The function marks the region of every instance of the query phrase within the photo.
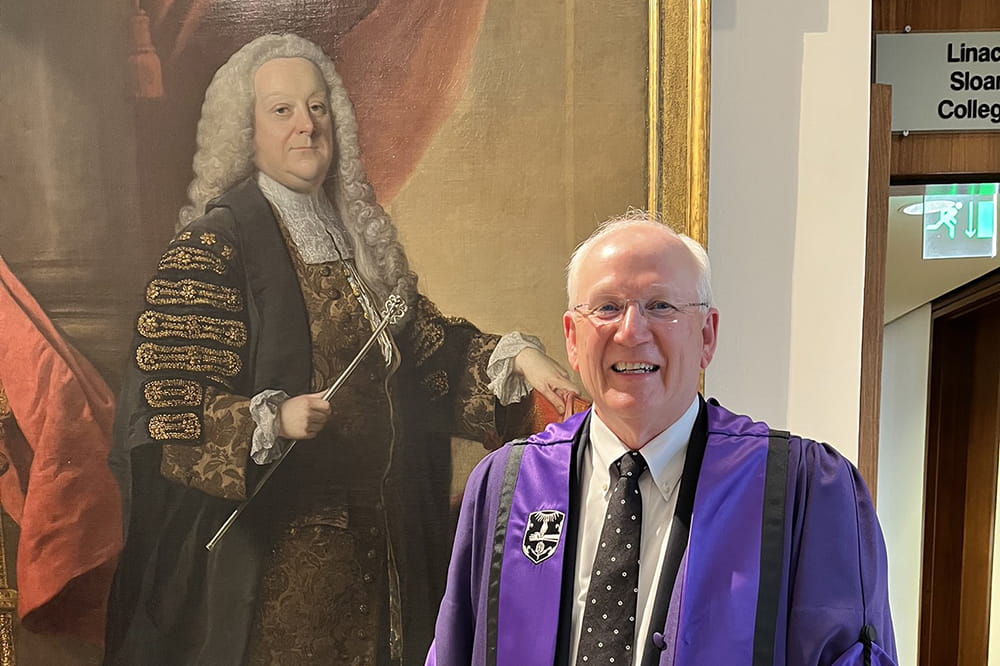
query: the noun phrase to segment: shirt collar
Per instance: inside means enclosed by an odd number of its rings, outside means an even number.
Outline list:
[[[700,406],[697,394],[692,403],[682,416],[670,426],[639,449],[647,463],[653,481],[665,499],[669,499],[680,480],[682,472],[687,448]],[[604,483],[611,484],[610,466],[622,455],[630,451],[601,419],[596,412],[592,409],[590,423],[590,446],[592,454],[593,474]]]

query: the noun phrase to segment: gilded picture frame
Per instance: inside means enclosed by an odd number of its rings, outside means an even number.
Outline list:
[[[116,375],[124,361],[138,294],[174,228],[178,187],[167,194],[143,188],[142,164],[156,164],[156,151],[173,142],[193,142],[193,125],[183,138],[169,132],[152,144],[141,143],[142,126],[167,122],[170,108],[126,92],[136,54],[149,54],[135,39],[144,17],[132,9],[149,3],[101,2],[100,9],[27,5],[0,0],[0,58],[12,85],[0,95],[0,145],[0,191],[6,207],[0,219],[0,253],[68,341],[77,347],[117,389]],[[643,26],[629,19],[606,29],[596,23],[559,43],[568,63],[599,36],[602,48],[628,51],[629,78],[644,83],[644,102],[615,120],[607,135],[632,127],[639,137],[617,159],[629,169],[599,174],[577,186],[577,194],[616,176],[627,183],[601,199],[577,203],[563,173],[534,174],[543,185],[558,184],[566,216],[536,210],[538,196],[525,196],[520,204],[484,218],[481,211],[509,196],[506,184],[492,192],[476,191],[480,207],[454,211],[436,202],[440,188],[461,189],[438,166],[463,159],[489,166],[496,138],[467,131],[459,121],[482,119],[476,101],[483,92],[486,107],[508,91],[487,81],[496,74],[515,78],[539,65],[520,53],[493,61],[490,51],[507,38],[507,11],[535,11],[534,2],[490,0],[486,22],[467,88],[428,149],[428,157],[396,198],[386,203],[426,290],[447,314],[460,314],[491,332],[518,329],[538,332],[554,357],[561,360],[562,268],[570,250],[602,219],[631,206],[652,209],[673,226],[705,244],[707,233],[710,49],[710,0],[649,0],[626,11],[645,13]],[[15,559],[11,541],[18,535],[7,515],[0,547],[0,666],[46,659],[68,664],[99,664],[99,651],[72,638],[27,632],[16,619]],[[494,262],[467,262],[458,267],[473,276],[458,281],[451,254],[494,251],[488,233],[470,249],[442,251],[440,237],[465,236],[464,227],[502,228],[517,239],[495,252]],[[587,111],[583,92],[618,75],[611,70],[589,82],[584,70],[563,77],[579,87],[558,81],[566,100],[583,100],[573,116],[578,122],[583,110],[600,117],[603,108]],[[559,159],[572,166],[593,127],[567,132]],[[565,3],[566,24],[587,20],[594,8],[581,1]],[[516,260],[520,245],[535,246],[537,272],[524,270]],[[575,170],[581,180],[604,163],[599,154]],[[531,86],[526,86],[515,110],[530,116]],[[26,113],[25,98],[50,103],[42,113]],[[158,57],[168,69],[173,54],[160,45]],[[523,293],[538,293],[538,300],[524,304]],[[465,472],[457,472],[454,490],[460,491]],[[525,43],[539,37],[522,28]],[[451,149],[443,149],[449,131],[454,139]],[[470,457],[477,459],[484,451],[476,444]],[[523,149],[533,149],[528,134]],[[608,56],[598,48],[592,58]]]
[[[649,209],[659,211],[669,220],[686,220],[683,231],[703,244],[707,244],[709,122],[710,102],[710,53],[711,23],[710,0],[649,0],[650,21],[649,106]]]

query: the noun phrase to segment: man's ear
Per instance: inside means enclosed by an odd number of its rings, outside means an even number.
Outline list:
[[[716,308],[710,307],[702,328],[703,346],[701,358],[701,369],[706,369],[711,362],[717,346],[718,334],[719,313]]]
[[[577,354],[576,337],[576,322],[571,312],[567,311],[563,317],[563,323],[567,357],[570,365],[573,370],[579,372],[579,367]]]

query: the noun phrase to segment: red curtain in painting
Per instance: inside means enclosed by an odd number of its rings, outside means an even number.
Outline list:
[[[114,401],[110,389],[87,360],[66,342],[30,294],[0,258],[0,325],[5,341],[0,347],[0,378],[14,422],[6,421],[0,444],[10,467],[0,476],[0,503],[21,527],[17,559],[18,609],[24,625],[33,630],[72,635],[98,644],[103,643],[107,599],[116,561],[122,545],[120,495],[107,463],[110,448]]]

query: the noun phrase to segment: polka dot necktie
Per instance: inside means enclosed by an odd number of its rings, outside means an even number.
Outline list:
[[[642,515],[642,503],[638,481],[648,465],[639,452],[631,451],[615,461],[613,468],[617,470],[619,476],[609,502],[591,574],[576,661],[577,666],[607,665],[626,666],[632,664],[638,586],[639,556]]]

